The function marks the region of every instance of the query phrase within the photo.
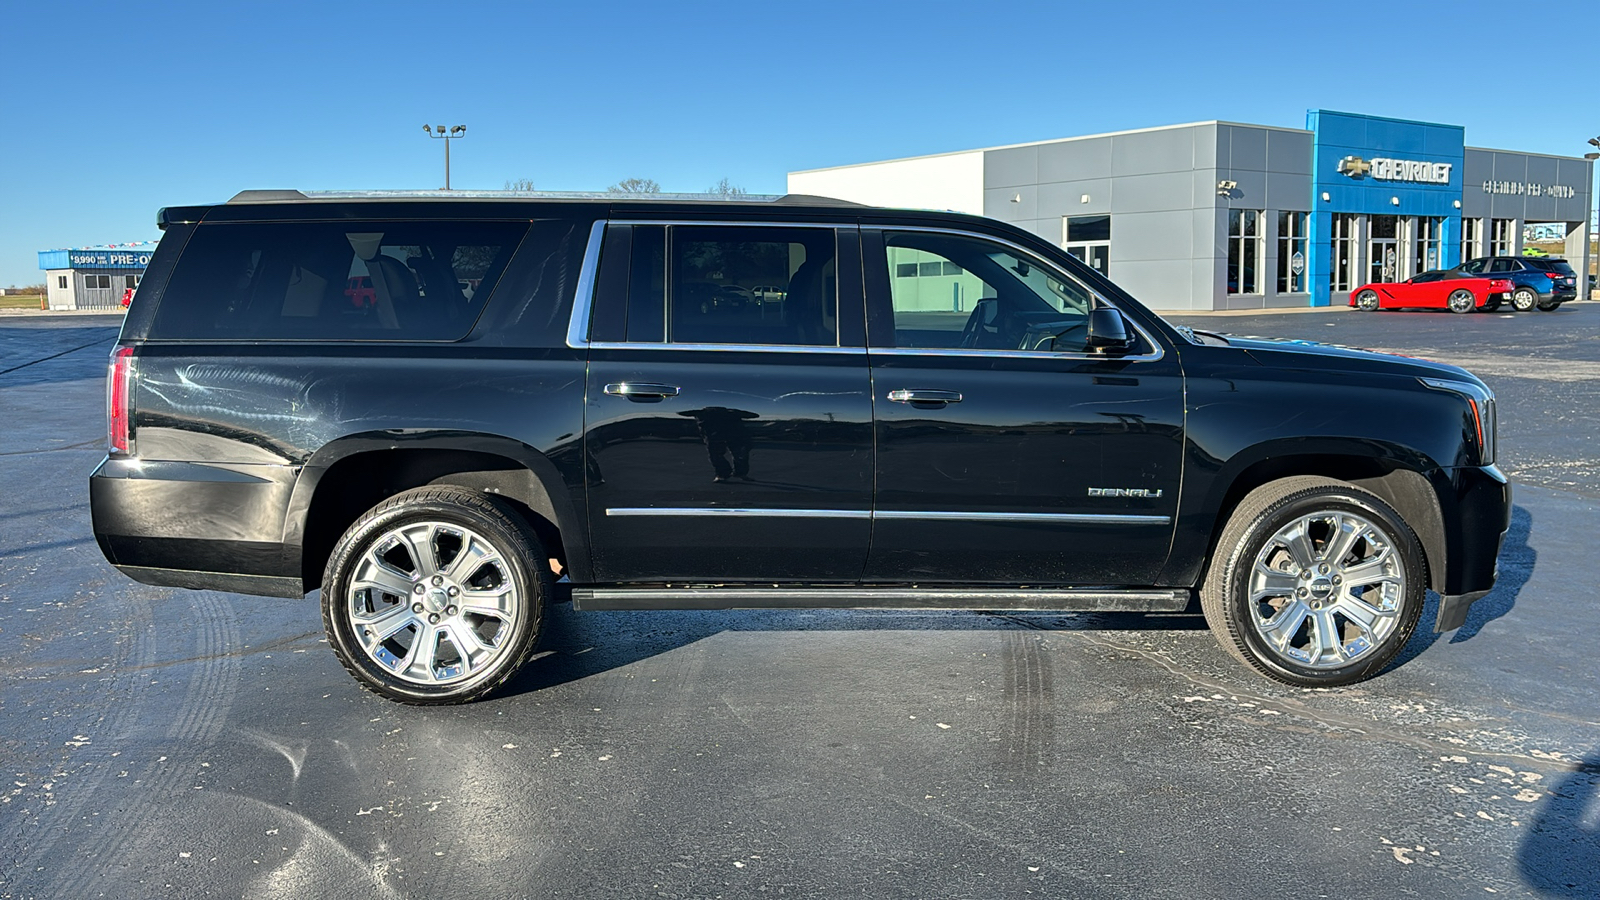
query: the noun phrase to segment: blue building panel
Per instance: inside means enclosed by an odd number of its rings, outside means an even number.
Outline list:
[[[1329,279],[1332,263],[1331,230],[1333,214],[1418,216],[1444,219],[1440,237],[1440,268],[1457,264],[1461,229],[1462,168],[1465,156],[1464,131],[1462,127],[1312,109],[1307,116],[1307,128],[1313,132],[1312,209],[1308,230],[1309,243],[1308,280],[1312,288],[1312,306],[1326,306],[1331,302]]]

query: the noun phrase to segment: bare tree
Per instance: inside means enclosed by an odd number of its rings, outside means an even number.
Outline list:
[[[534,192],[536,189],[532,179],[507,180],[504,186],[504,190],[518,192]]]
[[[707,189],[706,193],[718,195],[724,198],[732,198],[744,196],[749,193],[746,189],[732,183],[729,178],[724,177]]]
[[[634,177],[630,177],[608,187],[606,191],[616,193],[660,193],[661,189],[659,183],[652,179]]]

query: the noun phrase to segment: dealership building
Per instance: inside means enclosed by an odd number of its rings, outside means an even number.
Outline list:
[[[1467,147],[1463,127],[1312,109],[1304,129],[1210,121],[789,173],[788,191],[887,206],[942,209],[979,214],[1013,223],[1063,247],[1153,308],[1210,310],[1343,305],[1353,288],[1370,281],[1396,281],[1477,256],[1521,254],[1525,226],[1538,225],[1565,238],[1565,256],[1580,274],[1589,270],[1587,231],[1594,163],[1582,158]]]
[[[125,290],[137,287],[156,247],[156,242],[141,242],[44,251],[38,252],[39,267],[46,271],[48,308],[56,310],[87,309],[118,309]]]

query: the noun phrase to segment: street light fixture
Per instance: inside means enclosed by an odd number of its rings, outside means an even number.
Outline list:
[[[445,143],[445,190],[450,190],[450,140],[464,138],[466,131],[466,125],[460,125],[451,126],[448,130],[442,125],[432,126],[425,124],[424,130],[430,138],[443,139]]]
[[[1590,189],[1595,194],[1596,214],[1593,221],[1594,229],[1594,239],[1586,242],[1586,249],[1589,253],[1589,264],[1596,267],[1596,271],[1600,274],[1600,247],[1600,191],[1595,191],[1592,179]],[[1586,142],[1600,150],[1600,136],[1589,138]],[[1585,159],[1593,162],[1600,158],[1600,152],[1585,153]],[[1584,296],[1592,296],[1591,290]],[[1588,275],[1586,270],[1583,274]]]

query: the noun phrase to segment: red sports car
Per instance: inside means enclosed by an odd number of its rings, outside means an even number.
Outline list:
[[[1512,291],[1512,282],[1507,278],[1461,277],[1459,272],[1437,270],[1422,273],[1401,283],[1374,283],[1364,285],[1351,292],[1349,305],[1368,311],[1401,308],[1445,308],[1454,313],[1468,313],[1480,308],[1490,312],[1499,307],[1501,296]]]

